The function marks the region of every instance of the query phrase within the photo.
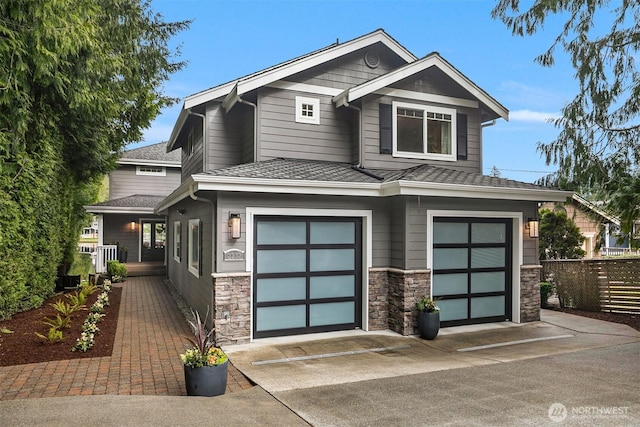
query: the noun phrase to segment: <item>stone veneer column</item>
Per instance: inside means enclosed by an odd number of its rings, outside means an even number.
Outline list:
[[[250,273],[212,273],[214,292],[213,296],[214,302],[214,310],[215,334],[218,345],[231,344],[237,344],[249,342],[251,334],[251,307],[250,300],[251,296],[250,283]]]
[[[389,329],[389,291],[388,268],[369,268],[369,281],[368,294],[369,298],[368,305],[368,324],[369,330],[385,330]]]
[[[540,289],[539,285],[540,281],[541,265],[523,265],[520,269],[520,323],[537,321],[540,320]]]
[[[430,270],[410,270],[388,269],[389,295],[389,329],[403,335],[412,335],[418,333],[417,322],[417,313],[416,304],[417,300],[425,295],[430,295],[431,288],[430,277]]]

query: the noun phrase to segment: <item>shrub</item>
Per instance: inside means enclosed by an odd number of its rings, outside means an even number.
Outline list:
[[[545,308],[546,307],[548,306],[548,300],[549,296],[553,294],[553,285],[549,282],[541,282],[540,285],[540,297],[541,307]]]
[[[49,330],[48,335],[46,336],[37,332],[34,334],[43,340],[51,344],[58,342],[63,341],[63,335],[62,331],[61,331],[55,327],[51,327]]]
[[[108,275],[112,278],[112,282],[117,283],[125,280],[127,276],[127,270],[126,265],[119,262],[115,260],[107,261],[107,269]]]

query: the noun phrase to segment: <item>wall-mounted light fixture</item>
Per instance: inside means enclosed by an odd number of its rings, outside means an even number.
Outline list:
[[[228,223],[229,231],[229,235],[231,239],[239,239],[241,236],[241,219],[240,214],[234,213],[230,213]]]
[[[180,209],[177,209],[178,214],[181,215],[185,215],[183,214],[187,211],[186,210],[182,208],[178,208]]]
[[[529,236],[532,238],[538,238],[539,236],[539,219],[537,218],[528,218],[527,227],[526,227],[529,231]]]
[[[130,229],[133,230],[137,229],[136,228],[136,223],[135,221],[131,221],[129,225],[130,225]]]

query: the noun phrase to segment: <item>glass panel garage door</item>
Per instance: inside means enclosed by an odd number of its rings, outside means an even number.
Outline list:
[[[255,220],[254,293],[253,299],[254,329],[254,338],[265,337],[353,329],[361,326],[361,218],[261,217]]]
[[[434,218],[433,231],[433,268],[432,291],[441,309],[440,316],[442,326],[448,326],[508,320],[511,314],[511,265],[512,243],[512,221],[504,219],[460,218]]]

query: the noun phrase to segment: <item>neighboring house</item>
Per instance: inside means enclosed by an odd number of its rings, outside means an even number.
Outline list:
[[[125,151],[118,160],[118,167],[109,174],[109,200],[90,206],[84,206],[86,210],[96,215],[98,226],[96,268],[98,272],[104,271],[106,258],[114,258],[102,254],[108,247],[116,243],[120,246],[121,259],[124,248],[127,264],[133,268],[137,264],[152,261],[157,263],[165,261],[166,235],[166,216],[156,214],[154,210],[157,204],[179,186],[181,178],[180,165],[180,156],[178,152],[166,153],[166,142]]]
[[[562,208],[567,213],[567,217],[573,220],[585,238],[582,248],[585,252],[585,258],[599,258],[603,256],[614,256],[627,255],[633,252],[630,245],[630,240],[627,235],[621,239],[621,224],[619,218],[609,214],[595,204],[574,193],[571,199],[563,203],[558,203]],[[553,210],[557,208],[558,204],[549,202],[541,204],[540,209],[546,209]]]
[[[482,175],[482,128],[498,119],[508,119],[508,110],[435,52],[418,59],[381,29],[347,42],[336,44],[187,97],[168,142],[167,151],[182,153],[182,184],[159,205],[157,211],[168,216],[168,276],[188,303],[203,314],[211,308],[219,344],[248,342],[256,338],[340,330],[392,330],[404,335],[416,333],[415,300],[425,294],[438,298],[443,326],[502,321],[526,322],[539,319],[537,239],[529,236],[528,219],[536,216],[539,201],[563,201],[572,194],[545,187]],[[518,150],[516,141],[504,150]]]

